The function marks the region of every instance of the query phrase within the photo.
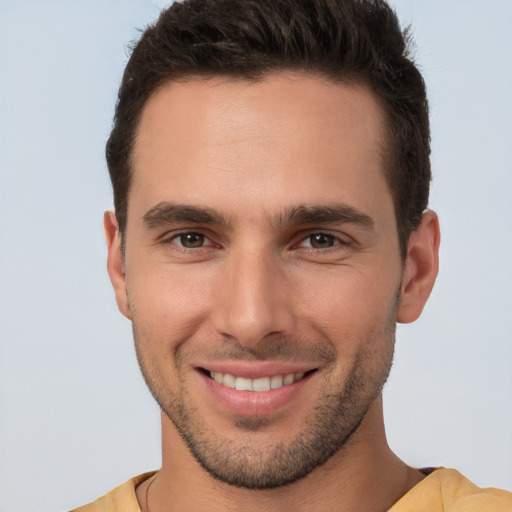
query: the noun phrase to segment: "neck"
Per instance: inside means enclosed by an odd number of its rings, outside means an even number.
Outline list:
[[[162,415],[163,466],[152,481],[147,481],[137,488],[137,496],[143,512],[197,511],[206,509],[210,512],[243,510],[247,512],[266,510],[274,512],[293,510],[297,512],[314,510],[318,512],[328,511],[345,512],[384,512],[423,478],[419,472],[409,467],[393,454],[387,444],[383,422],[382,401],[380,396],[372,405],[360,426],[343,448],[320,467],[311,472],[308,476],[292,484],[272,490],[250,490],[233,487],[212,478],[194,459],[173,425],[166,416]],[[149,511],[146,507],[146,491],[150,484]]]

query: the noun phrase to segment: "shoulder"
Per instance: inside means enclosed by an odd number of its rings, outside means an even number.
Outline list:
[[[391,508],[389,512],[512,512],[512,493],[503,490],[492,488],[480,488],[454,469],[440,468],[433,472],[412,489]]]
[[[131,479],[114,489],[104,496],[99,498],[92,503],[75,509],[70,512],[140,512],[135,490],[138,485],[152,476],[155,472],[150,472],[142,474]]]

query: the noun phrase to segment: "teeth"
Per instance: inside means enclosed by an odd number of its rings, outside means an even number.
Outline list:
[[[300,380],[304,377],[304,372],[293,374],[281,375],[277,375],[270,377],[264,377],[256,379],[252,379],[240,377],[236,377],[230,374],[224,374],[217,372],[210,372],[210,377],[218,383],[227,387],[236,389],[240,391],[247,391],[264,392],[273,389],[277,389],[283,386],[291,384]]]
[[[235,387],[236,380],[235,377],[229,374],[224,374],[223,378],[221,382],[224,386],[232,388],[236,388]],[[218,374],[216,375],[221,375],[222,377],[222,374]]]
[[[294,381],[294,374],[289,374],[285,376],[284,375],[283,381],[283,385],[288,385],[293,383]]]
[[[235,388],[240,391],[244,391],[244,390],[248,391],[252,391],[253,389],[253,381],[250,379],[239,377],[237,377],[235,383]]]
[[[283,377],[279,375],[275,376],[273,376],[270,381],[270,385],[272,389],[274,389],[279,388],[283,386]]]
[[[253,391],[259,391],[257,392],[265,391],[269,391],[271,388],[270,382],[270,378],[268,377],[262,377],[264,378],[254,379],[252,383],[252,387]]]

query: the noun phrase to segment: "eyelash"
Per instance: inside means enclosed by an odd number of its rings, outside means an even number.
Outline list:
[[[202,249],[206,247],[214,246],[215,245],[212,241],[210,237],[199,231],[184,231],[165,238],[161,241],[165,244],[171,244],[175,245],[184,251],[188,251],[196,249]],[[204,242],[207,240],[211,242],[210,244],[206,245],[202,245],[198,247],[185,247],[182,243],[180,244],[176,243],[176,240],[182,239],[182,237],[190,236],[195,235],[202,238]]]
[[[297,247],[304,247],[309,250],[326,252],[330,250],[336,250],[336,247],[341,246],[345,246],[349,245],[349,241],[346,239],[328,232],[321,231],[317,232],[309,233],[306,237],[302,238]],[[326,247],[313,247],[312,239],[315,237],[323,237],[328,239],[333,244]],[[303,244],[309,241],[310,245],[305,247]]]
[[[291,248],[302,248],[311,252],[317,252],[317,251],[325,253],[335,250],[340,246],[347,246],[351,245],[351,241],[347,235],[343,236],[333,234],[326,231],[310,231],[310,232],[303,234],[298,242],[293,244]],[[175,245],[180,250],[185,252],[194,251],[211,247],[215,247],[216,245],[209,236],[199,231],[194,231],[184,231],[162,239],[162,243]],[[175,242],[186,236],[190,236],[195,235],[202,238],[203,243],[207,241],[211,242],[206,245],[202,245],[195,247],[186,247],[181,243]],[[325,237],[332,241],[332,246],[321,248],[316,248],[311,245],[308,246],[302,245],[311,240],[314,237]]]

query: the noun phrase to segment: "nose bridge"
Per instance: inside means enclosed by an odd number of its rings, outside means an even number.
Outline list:
[[[287,289],[286,271],[280,258],[269,250],[259,248],[233,251],[226,260],[222,281],[219,285],[221,292],[214,316],[215,328],[219,333],[236,339],[241,345],[248,346],[256,345],[269,334],[289,334],[294,324],[291,299],[291,295]]]

